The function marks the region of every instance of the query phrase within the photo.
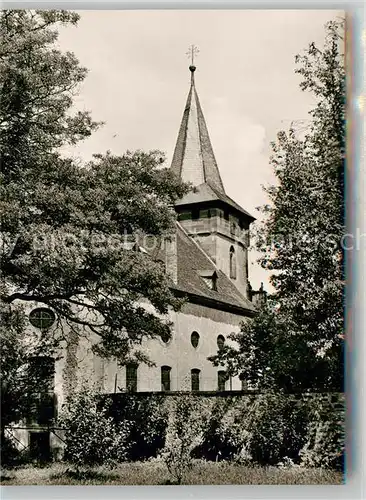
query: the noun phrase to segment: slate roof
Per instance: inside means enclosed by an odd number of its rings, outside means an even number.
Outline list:
[[[217,268],[213,262],[201,248],[198,243],[194,242],[178,222],[176,223],[177,261],[177,283],[172,283],[172,288],[184,294],[188,294],[191,298],[204,299],[212,304],[212,307],[218,308],[222,307],[238,309],[238,312],[244,315],[252,315],[256,312],[252,302],[243,296],[232,282],[221,270]],[[216,284],[217,290],[210,289],[205,282],[203,274],[211,272],[212,274],[216,271],[217,277]],[[153,257],[165,262],[165,257],[162,243]]]
[[[185,182],[189,182],[196,188],[196,192],[190,192],[175,204],[179,207],[190,204],[212,201],[220,201],[254,221],[254,217],[246,211],[226,194],[214,153],[198,96],[195,86],[194,73],[196,68],[190,65],[191,77],[191,84],[179,131],[171,165],[171,170]]]
[[[198,185],[204,182],[208,183],[220,192],[225,193],[223,184],[216,161],[206,124],[195,86],[194,75],[195,67],[191,65],[191,84],[181,124],[171,165],[173,172],[185,182],[190,182],[194,185]]]
[[[200,247],[191,238],[183,229],[179,223],[177,223],[177,248],[178,270],[178,278],[176,288],[184,292],[207,298],[250,311],[255,311],[253,304],[245,297],[241,294],[229,278],[220,270],[215,265]],[[216,272],[217,274],[217,279],[216,283],[217,291],[209,289],[201,275],[202,270]]]

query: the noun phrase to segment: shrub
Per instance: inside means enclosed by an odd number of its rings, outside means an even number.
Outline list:
[[[307,467],[315,467],[330,468],[338,470],[343,470],[344,452],[345,445],[344,426],[345,425],[344,418],[345,410],[342,402],[338,400],[332,401],[323,399],[320,404],[316,401],[312,401],[309,418],[310,418],[309,430],[306,442],[300,452],[301,460],[301,464]]]
[[[65,442],[66,446],[64,459],[74,465],[78,468],[84,466],[93,466],[102,464],[106,465],[121,461],[126,458],[128,449],[128,438],[129,426],[125,423],[116,424],[112,417],[108,416],[108,402],[105,400],[102,406],[96,395],[85,389],[72,396],[63,409],[59,424],[65,428]]]
[[[243,430],[242,425],[240,429],[234,424],[233,407],[235,404],[232,398],[217,398],[214,402],[207,424],[204,430],[202,442],[193,452],[193,456],[207,460],[212,461],[231,460],[236,456],[241,446],[243,439],[242,432]]]
[[[269,393],[235,398],[217,399],[212,409],[208,425],[205,430],[203,442],[199,449],[195,450],[195,455],[211,460],[235,460],[239,462],[248,464],[275,465],[287,457],[297,462],[299,461],[299,452],[306,440],[307,426],[307,409],[305,405],[299,405],[289,396]]]
[[[293,459],[295,463],[299,461],[299,453],[301,448],[305,442],[307,431],[307,408],[303,404],[298,405],[294,398],[288,395],[274,394],[265,394],[259,396],[255,401],[251,415],[250,425],[252,429],[250,447],[253,460],[262,465],[275,465],[286,458]]]
[[[19,466],[26,464],[30,462],[29,453],[28,449],[23,450],[19,450],[15,445],[11,438],[3,434],[3,435],[0,441],[0,447],[1,467],[8,468]]]
[[[193,395],[180,395],[168,402],[168,425],[166,435],[165,445],[160,455],[166,465],[168,470],[176,484],[181,484],[182,480],[186,474],[193,466],[192,450],[201,444],[204,428],[207,422],[207,407],[202,401],[202,399]],[[168,484],[175,484],[171,482]]]
[[[130,461],[143,460],[153,457],[156,457],[160,450],[164,447],[167,424],[168,419],[166,405],[163,404],[164,396],[157,394],[141,397],[137,394],[118,393],[112,396],[112,402],[109,413],[114,418],[117,423],[123,422],[128,423],[128,438],[129,446],[126,451],[127,455],[126,459]]]

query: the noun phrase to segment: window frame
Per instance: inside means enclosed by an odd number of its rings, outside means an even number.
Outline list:
[[[219,350],[223,349],[223,348],[225,344],[225,336],[221,334],[220,333],[217,337],[216,342],[217,342],[217,346]]]
[[[229,273],[230,279],[237,279],[237,269],[236,254],[235,249],[233,245],[230,246],[229,255]]]
[[[45,307],[36,307],[29,312],[28,318],[30,323],[33,327],[43,331],[49,330],[54,325],[56,320],[56,316],[53,310],[49,308]],[[46,318],[42,318],[42,314],[47,313],[51,322],[44,326],[42,325],[42,321],[45,321]],[[41,317],[36,317],[37,313],[39,313]]]

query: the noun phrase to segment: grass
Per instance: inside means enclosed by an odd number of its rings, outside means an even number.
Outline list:
[[[67,464],[57,463],[47,467],[38,467],[30,466],[4,471],[1,477],[1,484],[6,485],[151,485],[174,484],[163,462],[155,460],[150,462],[123,463],[112,469],[101,467],[85,470],[81,474],[73,472]],[[225,462],[220,463],[197,461],[192,469],[187,474],[182,484],[199,485],[218,485],[229,484],[256,485],[260,484],[293,485],[326,484],[343,484],[343,473],[322,469],[307,469],[296,467],[286,469],[275,467],[247,467]]]

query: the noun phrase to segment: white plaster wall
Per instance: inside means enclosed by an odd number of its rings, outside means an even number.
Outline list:
[[[167,365],[171,367],[171,391],[191,390],[191,369],[196,368],[200,370],[200,391],[217,391],[217,373],[220,367],[214,367],[207,357],[217,352],[217,336],[221,334],[226,338],[230,333],[239,331],[243,317],[229,313],[194,304],[186,304],[180,312],[171,314],[171,318],[174,324],[172,337],[168,344],[159,339],[145,341],[142,346],[156,366],[152,367],[143,364],[138,367],[138,391],[161,391],[161,366]],[[106,362],[106,375],[104,387],[105,392],[114,392],[114,382],[117,374],[118,388],[125,389],[125,367],[118,367],[116,362]],[[231,382],[226,381],[226,390],[241,390],[242,384],[236,376]],[[192,331],[197,331],[200,336],[198,347],[194,348],[191,344],[191,335]]]
[[[226,338],[230,333],[239,331],[241,322],[245,319],[242,316],[192,303],[186,303],[180,312],[170,312],[170,318],[174,325],[171,340],[165,344],[161,339],[145,340],[141,347],[156,365],[152,367],[142,364],[138,366],[138,391],[161,391],[161,366],[166,365],[171,367],[171,391],[190,390],[191,386],[191,369],[200,369],[200,391],[217,391],[217,373],[220,367],[214,367],[207,358],[217,352],[217,336],[221,334]],[[56,356],[55,369],[55,391],[59,412],[68,394],[86,385],[104,393],[110,393],[126,390],[126,370],[124,366],[119,366],[116,360],[108,360],[102,359],[92,352],[92,344],[97,341],[96,336],[84,335],[78,336],[69,331],[67,325],[63,325],[66,342],[63,342]],[[231,382],[227,381],[226,390],[241,390],[241,382],[236,376]],[[199,344],[195,349],[191,344],[191,334],[194,330],[200,334]],[[29,325],[30,338],[34,339],[37,334],[36,329]],[[29,311],[38,304],[28,304]],[[148,309],[153,308],[145,303]]]

